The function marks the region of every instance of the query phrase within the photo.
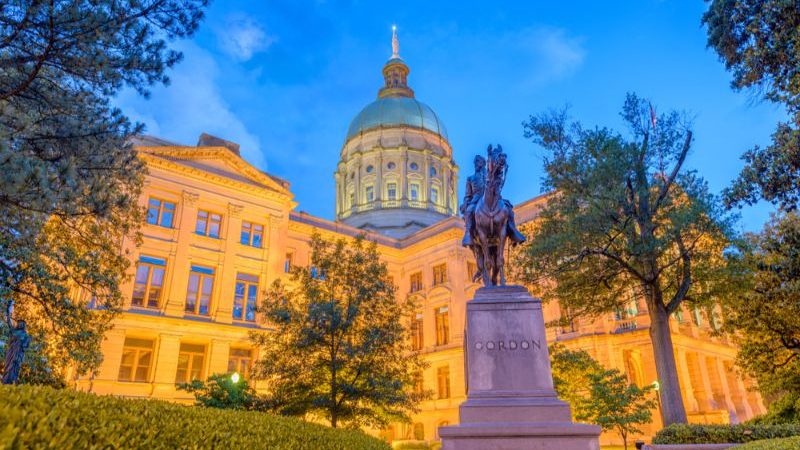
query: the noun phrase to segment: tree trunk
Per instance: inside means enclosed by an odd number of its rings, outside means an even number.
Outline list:
[[[659,298],[657,301],[651,301],[649,307],[649,315],[651,320],[650,333],[660,388],[658,393],[661,401],[661,410],[663,425],[667,426],[674,423],[687,423],[687,418],[681,394],[669,324],[669,317],[662,302]]]

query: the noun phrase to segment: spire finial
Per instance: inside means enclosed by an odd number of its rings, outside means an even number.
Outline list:
[[[396,25],[392,25],[392,58],[400,58],[399,51],[399,42],[396,31],[397,29]]]

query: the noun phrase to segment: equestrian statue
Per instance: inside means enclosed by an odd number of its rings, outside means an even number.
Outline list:
[[[481,278],[485,286],[506,285],[504,266],[506,239],[510,239],[512,245],[517,245],[525,241],[525,237],[518,231],[515,224],[513,206],[500,196],[508,169],[507,158],[500,145],[494,148],[490,144],[487,150],[488,161],[478,154],[474,159],[475,173],[468,177],[465,196],[461,208],[465,223],[465,234],[461,244],[471,249],[475,255],[478,270],[473,276],[473,282]]]

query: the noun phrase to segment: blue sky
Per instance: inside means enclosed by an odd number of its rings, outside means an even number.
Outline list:
[[[193,146],[202,131],[240,143],[243,156],[254,165],[289,180],[301,210],[330,219],[334,210],[334,171],[349,122],[375,96],[382,83],[381,68],[390,55],[391,24],[397,24],[402,55],[412,70],[408,81],[420,100],[430,105],[446,124],[460,171],[460,194],[471,167],[472,155],[483,151],[488,143],[502,143],[512,165],[504,193],[515,204],[541,192],[543,151],[524,138],[521,123],[530,115],[569,104],[573,117],[588,126],[607,126],[622,129],[619,111],[628,90],[650,99],[659,111],[684,110],[694,118],[695,142],[687,164],[705,177],[714,192],[719,192],[735,177],[742,165],[739,156],[752,145],[768,143],[776,122],[784,116],[780,107],[758,101],[752,93],[731,91],[729,76],[713,51],[706,49],[706,36],[699,22],[706,5],[703,1],[651,0],[619,2],[449,2],[234,1],[216,0],[194,39],[174,43],[185,58],[171,73],[171,86],[154,88],[149,101],[126,91],[116,100],[126,114],[147,126],[147,133]],[[741,210],[743,230],[759,230],[772,209],[765,204]]]

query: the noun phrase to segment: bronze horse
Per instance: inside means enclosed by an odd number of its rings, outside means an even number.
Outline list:
[[[509,219],[514,215],[510,204],[501,198],[501,192],[505,179],[507,168],[506,154],[502,152],[502,147],[498,145],[494,148],[490,145],[487,150],[488,156],[486,178],[483,194],[476,205],[474,215],[474,227],[472,231],[473,236],[477,238],[474,245],[478,268],[482,275],[485,286],[505,285],[506,281],[504,269],[505,250],[509,231]]]

